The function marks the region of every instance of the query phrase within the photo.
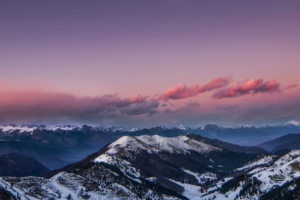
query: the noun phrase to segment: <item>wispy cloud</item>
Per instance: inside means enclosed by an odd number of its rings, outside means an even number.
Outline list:
[[[225,111],[229,111],[234,110],[239,107],[237,106],[239,105],[216,105],[215,108],[219,110]]]
[[[159,97],[158,100],[165,100],[163,101],[174,100],[183,99],[195,96],[200,93],[204,93],[205,92],[210,91],[224,87],[228,85],[232,80],[231,76],[228,76],[224,77],[219,77],[204,85],[193,84],[189,87],[184,84],[181,83],[176,86],[169,89],[164,92],[164,94]]]
[[[280,84],[276,81],[272,79],[272,80],[265,81],[261,78],[257,78],[259,79],[245,80],[240,83],[238,83],[231,87],[217,91],[212,97],[215,98],[220,99],[224,98],[237,97],[242,96],[247,94],[266,93],[266,92],[271,93],[276,91],[278,92],[280,91],[279,86],[280,88]]]
[[[298,86],[298,84],[290,84],[292,85],[287,85],[289,86],[285,87],[285,90],[288,90],[294,88]]]

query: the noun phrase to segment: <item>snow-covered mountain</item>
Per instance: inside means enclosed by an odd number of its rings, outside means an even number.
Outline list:
[[[185,136],[180,136],[173,138],[169,138],[156,135],[152,136],[146,135],[141,136],[132,137],[128,136],[124,136],[119,139],[108,146],[110,149],[105,153],[112,154],[117,153],[123,151],[145,151],[148,153],[156,153],[160,152],[177,153],[181,153],[185,154],[191,151],[195,151],[201,153],[207,153],[211,151],[222,151],[222,149],[208,145],[204,143],[193,140]]]
[[[83,199],[84,196],[94,199],[129,199],[188,199],[195,195],[193,192],[195,188],[201,189],[201,185],[206,184],[212,185],[216,183],[219,187],[224,182],[223,178],[230,172],[246,163],[250,159],[244,154],[238,154],[225,149],[212,146],[185,136],[172,137],[172,138],[155,135],[144,135],[142,136],[124,136],[81,161],[67,166],[59,170],[55,170],[45,175],[50,179],[44,178],[28,177],[17,179],[10,177],[3,177],[0,181],[0,185],[9,192],[23,199],[68,197],[70,193],[73,199]],[[186,184],[191,185],[193,190],[188,190]],[[201,193],[197,193],[195,197],[199,197]]]
[[[139,127],[128,128],[112,126],[92,126],[84,125],[80,127],[72,125],[57,126],[33,125],[29,125],[15,126],[17,125],[0,126],[0,140],[22,140],[26,139],[27,142],[33,142],[37,144],[49,145],[52,144],[65,147],[86,146],[105,144],[114,141],[120,137],[127,135],[131,136],[148,135],[158,135],[168,137],[173,137],[190,133],[203,136],[212,139],[218,139],[224,141],[246,146],[251,146],[256,145],[290,133],[300,133],[300,124],[296,121],[292,121],[282,125],[272,125],[254,126],[250,125],[225,127],[212,124],[208,124],[203,127],[190,128],[182,125],[175,127],[169,127],[161,126],[146,128],[137,128]]]
[[[269,195],[294,195],[300,187],[300,150],[282,151],[275,154],[268,153],[252,154],[232,152],[226,149],[207,144],[184,135],[175,137],[164,137],[156,135],[144,135],[142,136],[124,136],[106,146],[99,151],[87,157],[83,160],[69,165],[59,170],[54,170],[42,177],[23,177],[19,178],[9,177],[0,177],[0,187],[19,199],[57,199],[61,198],[84,199],[194,199],[221,199],[271,199]]]
[[[50,169],[56,169],[65,166],[66,163],[72,163],[81,160],[93,152],[97,151],[107,144],[116,140],[125,135],[132,137],[138,137],[142,135],[147,135],[151,136],[158,135],[162,136],[167,142],[167,138],[174,138],[178,136],[187,134],[190,129],[186,130],[175,128],[168,129],[168,128],[161,126],[148,129],[129,129],[128,132],[119,132],[124,129],[113,127],[93,127],[85,125],[81,127],[67,125],[59,127],[46,127],[41,125],[37,126],[31,125],[17,127],[12,125],[0,128],[0,154],[17,152],[36,159]],[[260,148],[244,147],[239,146],[228,143],[224,146],[216,143],[210,143],[207,138],[203,143],[227,149],[236,152],[243,152],[256,153],[262,151]],[[58,152],[69,152],[69,156],[66,155]]]

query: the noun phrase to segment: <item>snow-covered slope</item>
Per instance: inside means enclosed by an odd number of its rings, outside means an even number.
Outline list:
[[[102,149],[79,162],[66,166],[60,170],[54,171],[51,178],[29,177],[16,178],[12,177],[0,177],[0,186],[21,199],[65,199],[71,196],[74,199],[183,199],[193,199],[197,200],[214,199],[218,200],[229,199],[258,199],[269,192],[288,183],[294,183],[289,187],[291,191],[296,187],[295,179],[300,179],[300,150],[291,151],[280,157],[272,154],[259,154],[250,161],[244,158],[246,154],[238,154],[225,149],[212,146],[185,136],[181,136],[169,138],[156,135],[144,135],[140,136],[125,136],[107,145]]]
[[[211,198],[220,199],[233,199],[240,195],[246,199],[259,199],[259,197],[277,187],[279,187],[286,183],[290,182],[296,178],[300,177],[300,151],[294,150],[278,159],[278,156],[270,154],[258,154],[256,159],[233,171],[240,172],[244,171],[247,172],[246,179],[242,177],[242,181],[235,187],[224,192],[224,189],[221,189],[224,184],[233,184],[235,179],[229,178],[222,180],[215,174],[210,172],[203,173],[199,173],[182,168],[183,171],[197,178],[198,184],[183,183],[170,179],[168,179],[184,188],[183,194],[190,199],[207,199]],[[203,154],[213,151],[222,151],[222,149],[218,148],[190,139],[185,136],[181,136],[174,138],[166,138],[158,136],[141,136],[137,137],[123,137],[108,146],[108,150],[102,155],[96,158],[94,162],[101,162],[114,163],[114,159],[118,152],[145,151],[151,154],[163,151],[165,152],[174,153],[189,154],[191,150],[193,150]],[[128,175],[136,178],[140,177],[139,171],[128,163],[127,167],[128,171],[126,171],[124,165],[123,166],[124,173],[128,173]],[[255,185],[252,187],[256,188],[258,192],[254,194],[249,184]],[[206,185],[210,182],[209,187],[202,185]],[[224,166],[219,166],[220,170]],[[129,172],[135,172],[130,174]]]
[[[37,177],[24,177],[20,178],[10,177],[0,177],[0,186],[8,191],[12,194],[17,197],[21,200],[29,200],[42,199],[67,199],[70,197],[74,200],[80,200],[84,199],[97,200],[101,199],[106,200],[131,199],[141,199],[140,197],[122,185],[117,183],[105,184],[107,183],[96,183],[88,179],[81,176],[70,173],[62,172],[49,179]],[[149,190],[145,197],[169,200],[178,198],[174,197],[170,197],[166,195],[161,196],[153,194],[153,191]]]
[[[180,195],[181,191],[187,190],[186,185],[176,184],[178,181],[161,177],[146,176],[142,168],[138,168],[134,162],[134,157],[142,153],[155,156],[162,152],[165,159],[167,155],[180,156],[181,159],[189,155],[204,157],[209,164],[213,162],[210,158],[205,158],[211,152],[223,152],[224,150],[191,139],[185,136],[181,136],[172,138],[162,137],[157,135],[151,136],[145,135],[136,137],[124,136],[107,146],[101,154],[88,162],[84,161],[84,164],[76,165],[71,169],[72,173],[61,172],[49,179],[36,177],[26,177],[20,178],[6,177],[0,178],[0,186],[21,199],[55,199],[72,197],[72,199],[132,199],[185,199],[195,195],[190,192],[185,191],[186,197]],[[206,172],[201,174],[184,168],[179,168],[180,173],[187,177],[186,181],[195,180],[195,185],[190,185],[194,192],[199,188],[198,184],[203,184],[207,181],[217,181],[217,174]],[[173,170],[175,170],[174,166],[166,160],[159,158],[163,161],[153,160],[160,166],[160,162],[165,163]],[[139,157],[140,161],[144,157]],[[164,165],[162,169],[166,169]],[[174,171],[174,174],[178,173]],[[199,197],[199,194],[195,196]]]
[[[236,181],[232,180],[231,187],[223,192],[219,191],[203,196],[203,197],[209,198],[224,199],[231,196],[234,198],[238,196],[238,199],[251,199],[256,200],[260,199],[263,195],[284,185],[290,183],[291,186],[287,189],[292,191],[296,186],[295,180],[300,178],[300,150],[294,150],[276,160],[276,156],[267,156],[255,162],[248,164],[241,168],[237,169],[238,170],[248,169],[253,168],[248,173],[242,176],[235,178]]]
[[[289,153],[283,156],[272,164],[271,166],[267,167],[260,167],[249,172],[249,174],[253,177],[255,177],[262,182],[262,185],[260,186],[260,190],[264,192],[270,190],[270,187],[271,188],[276,185],[280,186],[287,182],[291,181],[292,180],[297,177],[300,177],[300,172],[298,168],[299,168],[300,164],[300,150],[294,150]]]
[[[138,154],[145,153],[155,156],[161,153],[168,153],[160,157],[159,160],[153,161],[157,163],[157,165],[164,165],[160,162],[166,163],[168,159],[168,155],[180,155],[184,156],[193,153],[191,152],[196,152],[200,155],[207,155],[208,153],[213,151],[218,152],[222,152],[223,150],[219,148],[215,147],[193,140],[185,136],[181,136],[172,138],[163,137],[156,135],[151,136],[147,135],[143,136],[134,137],[126,136],[122,137],[108,146],[106,152],[102,154],[93,160],[93,162],[98,163],[105,163],[116,166],[121,170],[124,175],[134,181],[141,182],[139,179],[144,178],[148,179],[152,177],[143,177],[143,175],[139,172],[145,168],[138,169],[136,164],[134,165],[130,162],[136,163],[135,158],[139,156]],[[216,179],[216,175],[212,173],[208,173],[204,174],[197,174],[200,176],[193,178],[197,180],[202,180],[203,181],[198,183],[204,183],[209,180]],[[180,174],[181,173],[191,174],[192,172],[188,170],[184,169],[178,169]],[[209,174],[213,174],[215,177],[207,178]],[[137,159],[137,163],[142,160]],[[184,163],[186,161],[182,160],[180,161]],[[208,164],[211,164],[211,161],[208,161]],[[125,155],[126,159],[123,159]],[[169,164],[165,166],[170,166]]]
[[[236,169],[236,171],[243,171],[241,170],[247,171],[251,169],[255,168],[262,165],[268,165],[272,163],[277,156],[272,154],[270,155],[258,155],[259,159],[257,159],[253,161],[251,161],[242,167]]]
[[[212,151],[222,151],[222,149],[208,145],[204,143],[193,140],[185,136],[182,136],[171,138],[164,137],[156,135],[151,136],[147,135],[134,137],[126,136],[122,137],[108,146],[110,149],[105,153],[109,154],[113,154],[121,151],[121,149],[128,151],[137,151],[144,150],[150,153],[155,153],[163,151],[170,153],[181,153],[185,154],[192,150],[201,153],[206,153]]]

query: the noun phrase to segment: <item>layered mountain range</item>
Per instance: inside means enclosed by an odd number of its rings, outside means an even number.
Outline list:
[[[159,135],[166,137],[175,137],[189,133],[196,135],[197,139],[211,145],[223,148],[236,152],[243,152],[252,153],[265,152],[269,151],[274,152],[282,148],[295,149],[300,148],[300,141],[296,141],[297,134],[300,130],[299,124],[290,122],[284,125],[272,125],[255,127],[251,126],[223,127],[215,125],[209,124],[203,127],[191,128],[181,126],[169,128],[161,126],[150,128],[134,128],[128,129],[120,127],[92,126],[85,125],[81,127],[73,126],[69,125],[56,127],[47,127],[43,125],[27,125],[17,126],[13,125],[5,126],[0,126],[0,155],[8,153],[19,153],[32,158],[38,161],[50,169],[57,169],[74,162],[79,161],[103,147],[107,144],[114,141],[123,136]],[[284,138],[276,140],[276,136]],[[253,143],[259,146],[253,148]],[[258,144],[265,141],[270,143]],[[288,132],[293,134],[286,135]],[[274,139],[276,141],[269,141]]]
[[[105,146],[104,145],[117,139],[122,136],[157,135],[168,137],[174,137],[190,133],[212,139],[216,139],[245,146],[250,146],[257,145],[288,134],[295,133],[300,133],[300,126],[298,122],[290,122],[283,125],[245,126],[240,126],[224,127],[211,124],[201,127],[192,128],[181,126],[168,128],[164,126],[160,126],[148,128],[131,128],[129,129],[121,127],[93,126],[84,125],[80,127],[69,125],[54,127],[47,127],[43,125],[26,125],[18,126],[14,125],[4,126],[0,126],[0,140],[8,141],[13,140],[33,143],[42,146],[46,146],[66,149],[67,148],[80,148],[94,146],[99,148],[99,145]]]
[[[213,140],[192,134],[187,134],[174,137],[165,137],[157,135],[127,136],[121,137],[115,141],[106,145],[100,150],[88,156],[82,160],[53,171],[47,173],[42,177],[16,177],[6,176],[0,178],[0,186],[5,193],[16,199],[116,199],[219,199],[280,199],[289,199],[297,194],[300,186],[300,150],[281,150],[275,153],[269,153],[259,147],[248,147],[235,145],[217,140]]]

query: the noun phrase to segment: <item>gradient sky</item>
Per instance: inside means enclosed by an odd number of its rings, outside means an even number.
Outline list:
[[[0,124],[13,123],[78,124],[135,126],[180,125],[197,126],[212,123],[223,125],[248,124],[284,123],[290,120],[300,120],[300,42],[300,1],[267,0],[263,1],[213,0],[208,1],[176,0],[116,0],[112,1],[54,0],[49,1],[31,0],[0,1]]]

